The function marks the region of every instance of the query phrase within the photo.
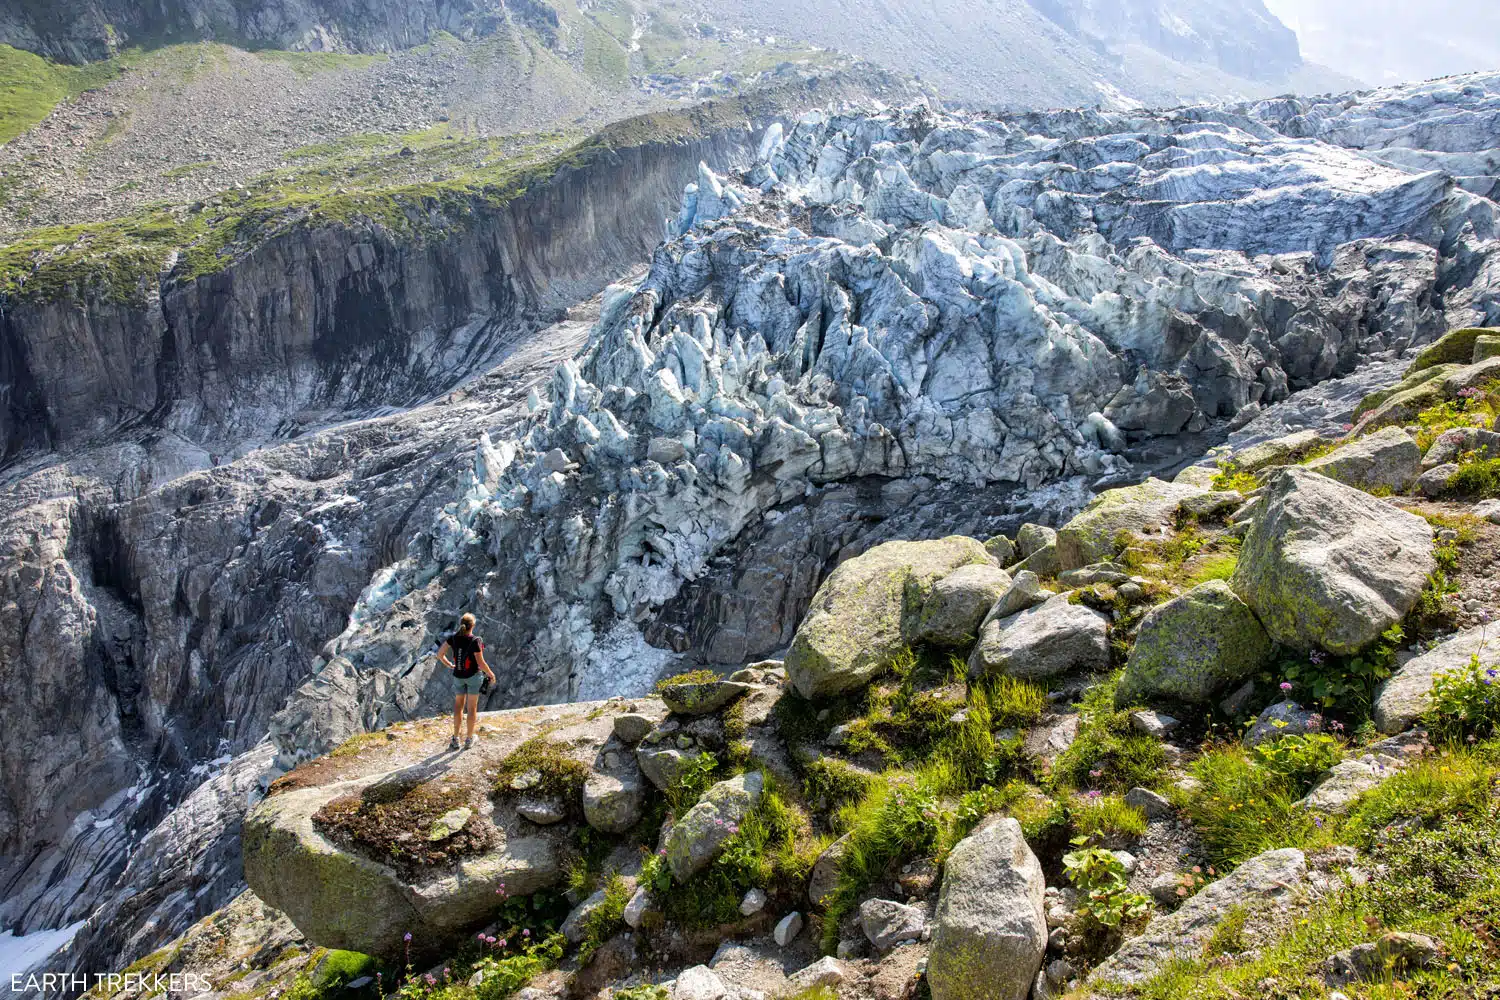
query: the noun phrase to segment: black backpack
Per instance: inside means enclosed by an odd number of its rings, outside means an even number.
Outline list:
[[[455,654],[455,664],[454,677],[462,679],[471,677],[479,672],[478,653],[483,648],[481,641],[472,635],[455,634],[448,642]]]

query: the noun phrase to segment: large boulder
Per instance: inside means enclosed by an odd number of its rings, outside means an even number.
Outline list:
[[[1206,582],[1150,611],[1142,622],[1117,691],[1117,702],[1122,705],[1162,696],[1191,703],[1208,703],[1222,687],[1249,676],[1271,656],[1273,643],[1249,607],[1237,597],[1227,583],[1219,580]]]
[[[1367,491],[1384,489],[1396,492],[1405,492],[1421,473],[1423,455],[1415,440],[1400,427],[1388,427],[1344,445],[1327,454],[1307,463],[1306,468],[1345,484]]]
[[[1276,473],[1262,495],[1254,521],[1246,535],[1232,582],[1233,589],[1253,610],[1273,640],[1298,650],[1321,648],[1340,655],[1354,654],[1367,646],[1414,608],[1435,565],[1432,528],[1421,518],[1304,468],[1289,467]]]
[[[242,840],[245,878],[260,898],[289,917],[303,935],[319,946],[390,957],[402,954],[408,931],[423,949],[460,939],[469,929],[492,918],[497,890],[503,885],[510,894],[523,897],[560,882],[562,854],[556,839],[540,827],[510,829],[500,849],[458,859],[454,865],[418,875],[402,874],[389,864],[332,842],[313,820],[327,804],[343,798],[361,795],[386,775],[282,792],[265,798],[245,820]]]
[[[612,753],[605,755],[613,761],[596,770],[586,779],[582,792],[583,811],[588,825],[601,832],[611,834],[623,833],[635,825],[643,816],[646,799],[646,784],[636,760],[630,754]]]
[[[1045,882],[1043,872],[1014,817],[988,819],[955,846],[946,863],[935,918],[927,975],[933,1000],[973,1000],[976,996],[1000,1000],[1025,1000],[1045,956],[1048,935],[1044,905]]]
[[[976,678],[996,674],[1032,679],[1044,679],[1075,671],[1105,670],[1109,666],[1108,618],[1081,604],[1072,604],[1066,595],[1056,595],[1037,606],[1007,618],[990,620],[982,627],[980,639],[969,659],[969,675]]]
[[[1058,532],[1058,557],[1061,570],[1075,569],[1111,558],[1119,549],[1119,537],[1122,532],[1134,534],[1158,534],[1171,524],[1182,501],[1205,491],[1189,483],[1173,483],[1151,478],[1138,485],[1109,490],[1100,495]]]
[[[938,581],[923,607],[916,634],[918,641],[938,646],[953,647],[965,646],[973,642],[986,615],[1012,584],[1011,577],[996,566],[975,563],[963,566]]]
[[[1268,921],[1277,919],[1278,909],[1307,883],[1307,864],[1302,851],[1282,848],[1253,857],[1230,874],[1206,886],[1173,913],[1154,917],[1142,934],[1126,941],[1117,952],[1094,970],[1089,982],[1133,985],[1146,981],[1177,959],[1194,960],[1202,958],[1203,949],[1216,928],[1235,908],[1243,906],[1251,936]]]
[[[1430,707],[1430,696],[1438,676],[1465,668],[1478,655],[1485,666],[1500,662],[1500,634],[1487,634],[1487,627],[1475,627],[1453,635],[1425,653],[1406,662],[1378,688],[1372,710],[1373,720],[1378,730],[1387,734],[1399,733],[1415,724]]]
[[[1451,331],[1423,350],[1408,368],[1406,373],[1408,377],[1440,365],[1451,364],[1465,365],[1473,362],[1476,342],[1481,336],[1497,333],[1495,329],[1475,328],[1464,328]]]
[[[857,689],[888,669],[895,657],[914,639],[922,610],[937,582],[965,564],[993,564],[983,545],[974,539],[957,536],[934,541],[884,543],[842,564],[832,572],[815,594],[811,609],[796,632],[784,666],[797,692],[808,699],[821,698]]]
[[[743,683],[722,679],[703,682],[674,683],[660,685],[658,695],[672,712],[680,715],[693,716],[710,714],[719,710],[751,690],[751,686]]]
[[[1112,398],[1103,411],[1103,416],[1121,430],[1152,436],[1176,434],[1186,425],[1198,407],[1189,381],[1181,375],[1153,372],[1142,367],[1134,383],[1122,387]]]
[[[764,779],[760,772],[748,772],[715,784],[702,797],[672,828],[665,842],[666,861],[674,879],[681,884],[706,867],[722,853],[724,846],[738,831],[738,826],[759,806],[764,790]]]

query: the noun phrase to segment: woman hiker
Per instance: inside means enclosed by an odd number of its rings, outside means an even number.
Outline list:
[[[437,655],[439,661],[453,672],[454,710],[453,731],[448,750],[460,750],[459,735],[462,717],[467,713],[467,735],[462,749],[469,749],[473,743],[478,701],[481,688],[481,673],[493,684],[496,678],[484,658],[482,641],[472,633],[477,619],[474,615],[466,613],[461,618],[458,631],[439,648]]]

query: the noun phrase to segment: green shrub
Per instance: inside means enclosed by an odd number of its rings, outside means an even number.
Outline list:
[[[1457,741],[1472,736],[1478,738],[1493,736],[1500,732],[1500,669],[1495,666],[1484,667],[1476,653],[1465,667],[1440,674],[1435,680],[1429,707],[1424,719],[1433,737],[1442,741]]]
[[[971,703],[980,700],[984,702],[990,715],[992,725],[998,728],[1019,728],[1031,726],[1041,718],[1047,707],[1046,688],[1024,679],[1001,675],[977,683],[975,691],[971,692]]]
[[[836,944],[841,919],[854,908],[861,893],[881,878],[894,865],[922,855],[935,847],[942,831],[942,816],[936,795],[907,783],[887,780],[875,783],[861,802],[840,811],[837,826],[850,832],[839,866],[837,886],[825,901],[824,948],[830,952]]]
[[[1305,660],[1283,662],[1281,673],[1285,680],[1293,684],[1296,695],[1305,702],[1313,702],[1326,709],[1334,710],[1360,718],[1367,716],[1376,688],[1393,673],[1396,650],[1406,638],[1402,626],[1398,623],[1387,630],[1373,646],[1357,656],[1345,657],[1314,651]]]
[[[1242,905],[1237,905],[1230,908],[1220,920],[1205,943],[1202,953],[1204,958],[1209,959],[1222,955],[1233,955],[1245,951],[1248,946],[1244,933],[1249,911]]]
[[[1064,873],[1080,894],[1080,912],[1090,921],[1103,928],[1113,928],[1142,921],[1150,914],[1152,904],[1147,896],[1130,891],[1123,863],[1111,852],[1100,847],[1069,852],[1063,859]]]
[[[1259,743],[1252,749],[1256,764],[1284,778],[1295,788],[1305,793],[1322,774],[1341,761],[1344,757],[1342,746],[1330,735],[1319,733],[1289,735]]]
[[[480,980],[474,991],[477,1000],[502,1000],[524,987],[536,976],[556,966],[563,956],[566,940],[559,934],[552,934],[538,944],[525,947],[516,953],[504,956],[485,956],[473,964],[470,975],[480,974]]]
[[[1458,470],[1449,480],[1448,487],[1451,492],[1474,499],[1484,499],[1500,497],[1500,458],[1493,458],[1468,461],[1461,463]]]
[[[665,794],[666,799],[673,814],[679,817],[686,813],[719,778],[719,761],[715,755],[705,751],[687,760],[682,770]]]
[[[805,798],[817,808],[829,812],[863,797],[869,785],[869,776],[846,762],[831,757],[821,757],[805,765],[803,771],[803,785]]]

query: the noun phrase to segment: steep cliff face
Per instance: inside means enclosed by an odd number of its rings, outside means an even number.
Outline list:
[[[474,435],[513,436],[529,390],[580,347],[589,323],[564,319],[567,309],[648,256],[681,189],[703,161],[729,169],[753,159],[757,115],[842,93],[835,87],[624,123],[498,205],[475,201],[449,219],[430,214],[418,240],[376,224],[296,228],[246,250],[215,275],[152,274],[124,299],[97,283],[11,298],[1,316],[11,389],[5,427],[11,446],[0,523],[3,539],[0,692],[25,711],[0,737],[0,925],[19,933],[71,924],[105,908],[74,948],[100,968],[157,943],[221,903],[237,879],[236,819],[274,755],[254,749],[378,569],[400,559],[416,526],[434,522],[471,472]],[[379,690],[414,709],[437,696],[423,677]]]
[[[146,5],[128,0],[63,0],[59,2],[22,2],[0,12],[0,41],[63,61],[80,62],[104,59],[126,45],[157,41],[207,38],[277,48],[361,52],[384,51],[423,44],[438,30],[467,36],[492,30],[496,19],[508,16],[511,9],[522,19],[533,19],[551,8],[532,0],[419,0],[399,3],[363,3],[352,0],[171,0]]]

